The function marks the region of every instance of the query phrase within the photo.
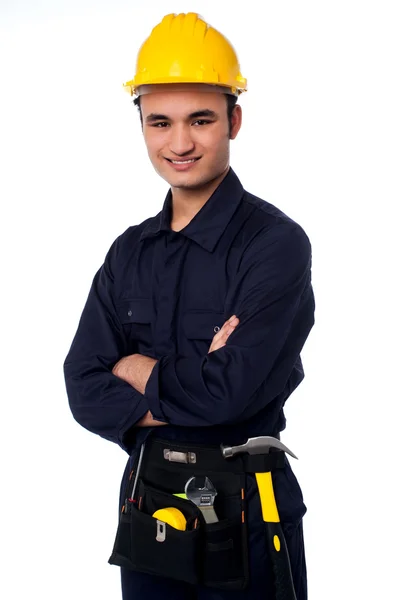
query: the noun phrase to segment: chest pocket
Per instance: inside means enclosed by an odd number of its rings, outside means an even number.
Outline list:
[[[190,340],[201,340],[205,342],[209,342],[208,348],[214,336],[221,328],[224,323],[224,312],[209,311],[207,312],[188,312],[183,315],[183,328],[185,337]]]
[[[151,349],[152,345],[152,330],[151,326],[153,317],[152,299],[140,298],[127,300],[117,306],[117,310],[119,319],[123,327],[126,336],[129,342],[131,352]]]

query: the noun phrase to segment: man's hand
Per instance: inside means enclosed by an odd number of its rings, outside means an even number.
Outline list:
[[[158,426],[167,425],[169,424],[164,422],[158,421],[153,419],[152,412],[148,411],[141,420],[140,420],[133,426],[138,427],[151,427]]]
[[[133,354],[119,360],[115,365],[112,371],[113,374],[131,385],[142,394],[144,394],[148,380],[155,365],[158,360],[139,354]],[[227,339],[239,324],[239,320],[234,314],[229,320],[225,322],[220,331],[215,334],[208,352],[209,353],[221,348],[226,345]],[[149,427],[167,425],[166,423],[154,420],[149,410],[144,417],[136,423],[135,427]]]
[[[235,329],[239,323],[239,319],[234,314],[229,320],[225,322],[219,332],[217,332],[213,338],[210,348],[208,352],[209,353],[221,348],[226,345],[227,339],[229,336]]]
[[[133,354],[119,360],[115,365],[112,371],[113,374],[131,385],[138,391],[143,394],[148,380],[157,360],[140,354]],[[148,411],[135,425],[135,427],[150,427],[166,425],[169,423],[167,423],[154,420],[150,411]]]
[[[142,394],[144,394],[146,385],[157,360],[140,354],[134,354],[121,358],[115,365],[112,371],[112,373],[129,384]]]

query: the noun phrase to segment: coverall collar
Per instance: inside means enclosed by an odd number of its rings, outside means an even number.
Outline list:
[[[233,170],[230,168],[226,176],[216,189],[210,198],[185,228],[178,232],[191,239],[210,252],[212,252],[228,224],[241,201],[244,191],[243,187]],[[164,203],[162,211],[151,220],[140,236],[140,241],[148,237],[152,237],[157,235],[162,231],[172,231],[170,227],[171,216],[172,198],[171,190],[169,190]]]

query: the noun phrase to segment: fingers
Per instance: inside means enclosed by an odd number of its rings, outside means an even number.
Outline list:
[[[239,322],[239,319],[235,316],[237,315],[233,315],[230,319],[225,322],[220,332],[217,332],[222,334],[221,337],[225,336],[229,336],[232,333]]]
[[[233,331],[236,326],[238,325],[239,321],[238,317],[236,315],[232,315],[234,316],[230,318],[228,322],[230,330]]]
[[[235,329],[239,323],[239,319],[235,314],[231,317],[225,322],[219,332],[217,332],[213,338],[210,348],[208,353],[219,349],[226,345],[227,339]]]

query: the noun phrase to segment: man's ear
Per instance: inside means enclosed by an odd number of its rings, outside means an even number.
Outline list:
[[[237,104],[234,107],[231,118],[230,137],[231,140],[235,139],[241,127],[242,121],[242,110],[241,106]]]

